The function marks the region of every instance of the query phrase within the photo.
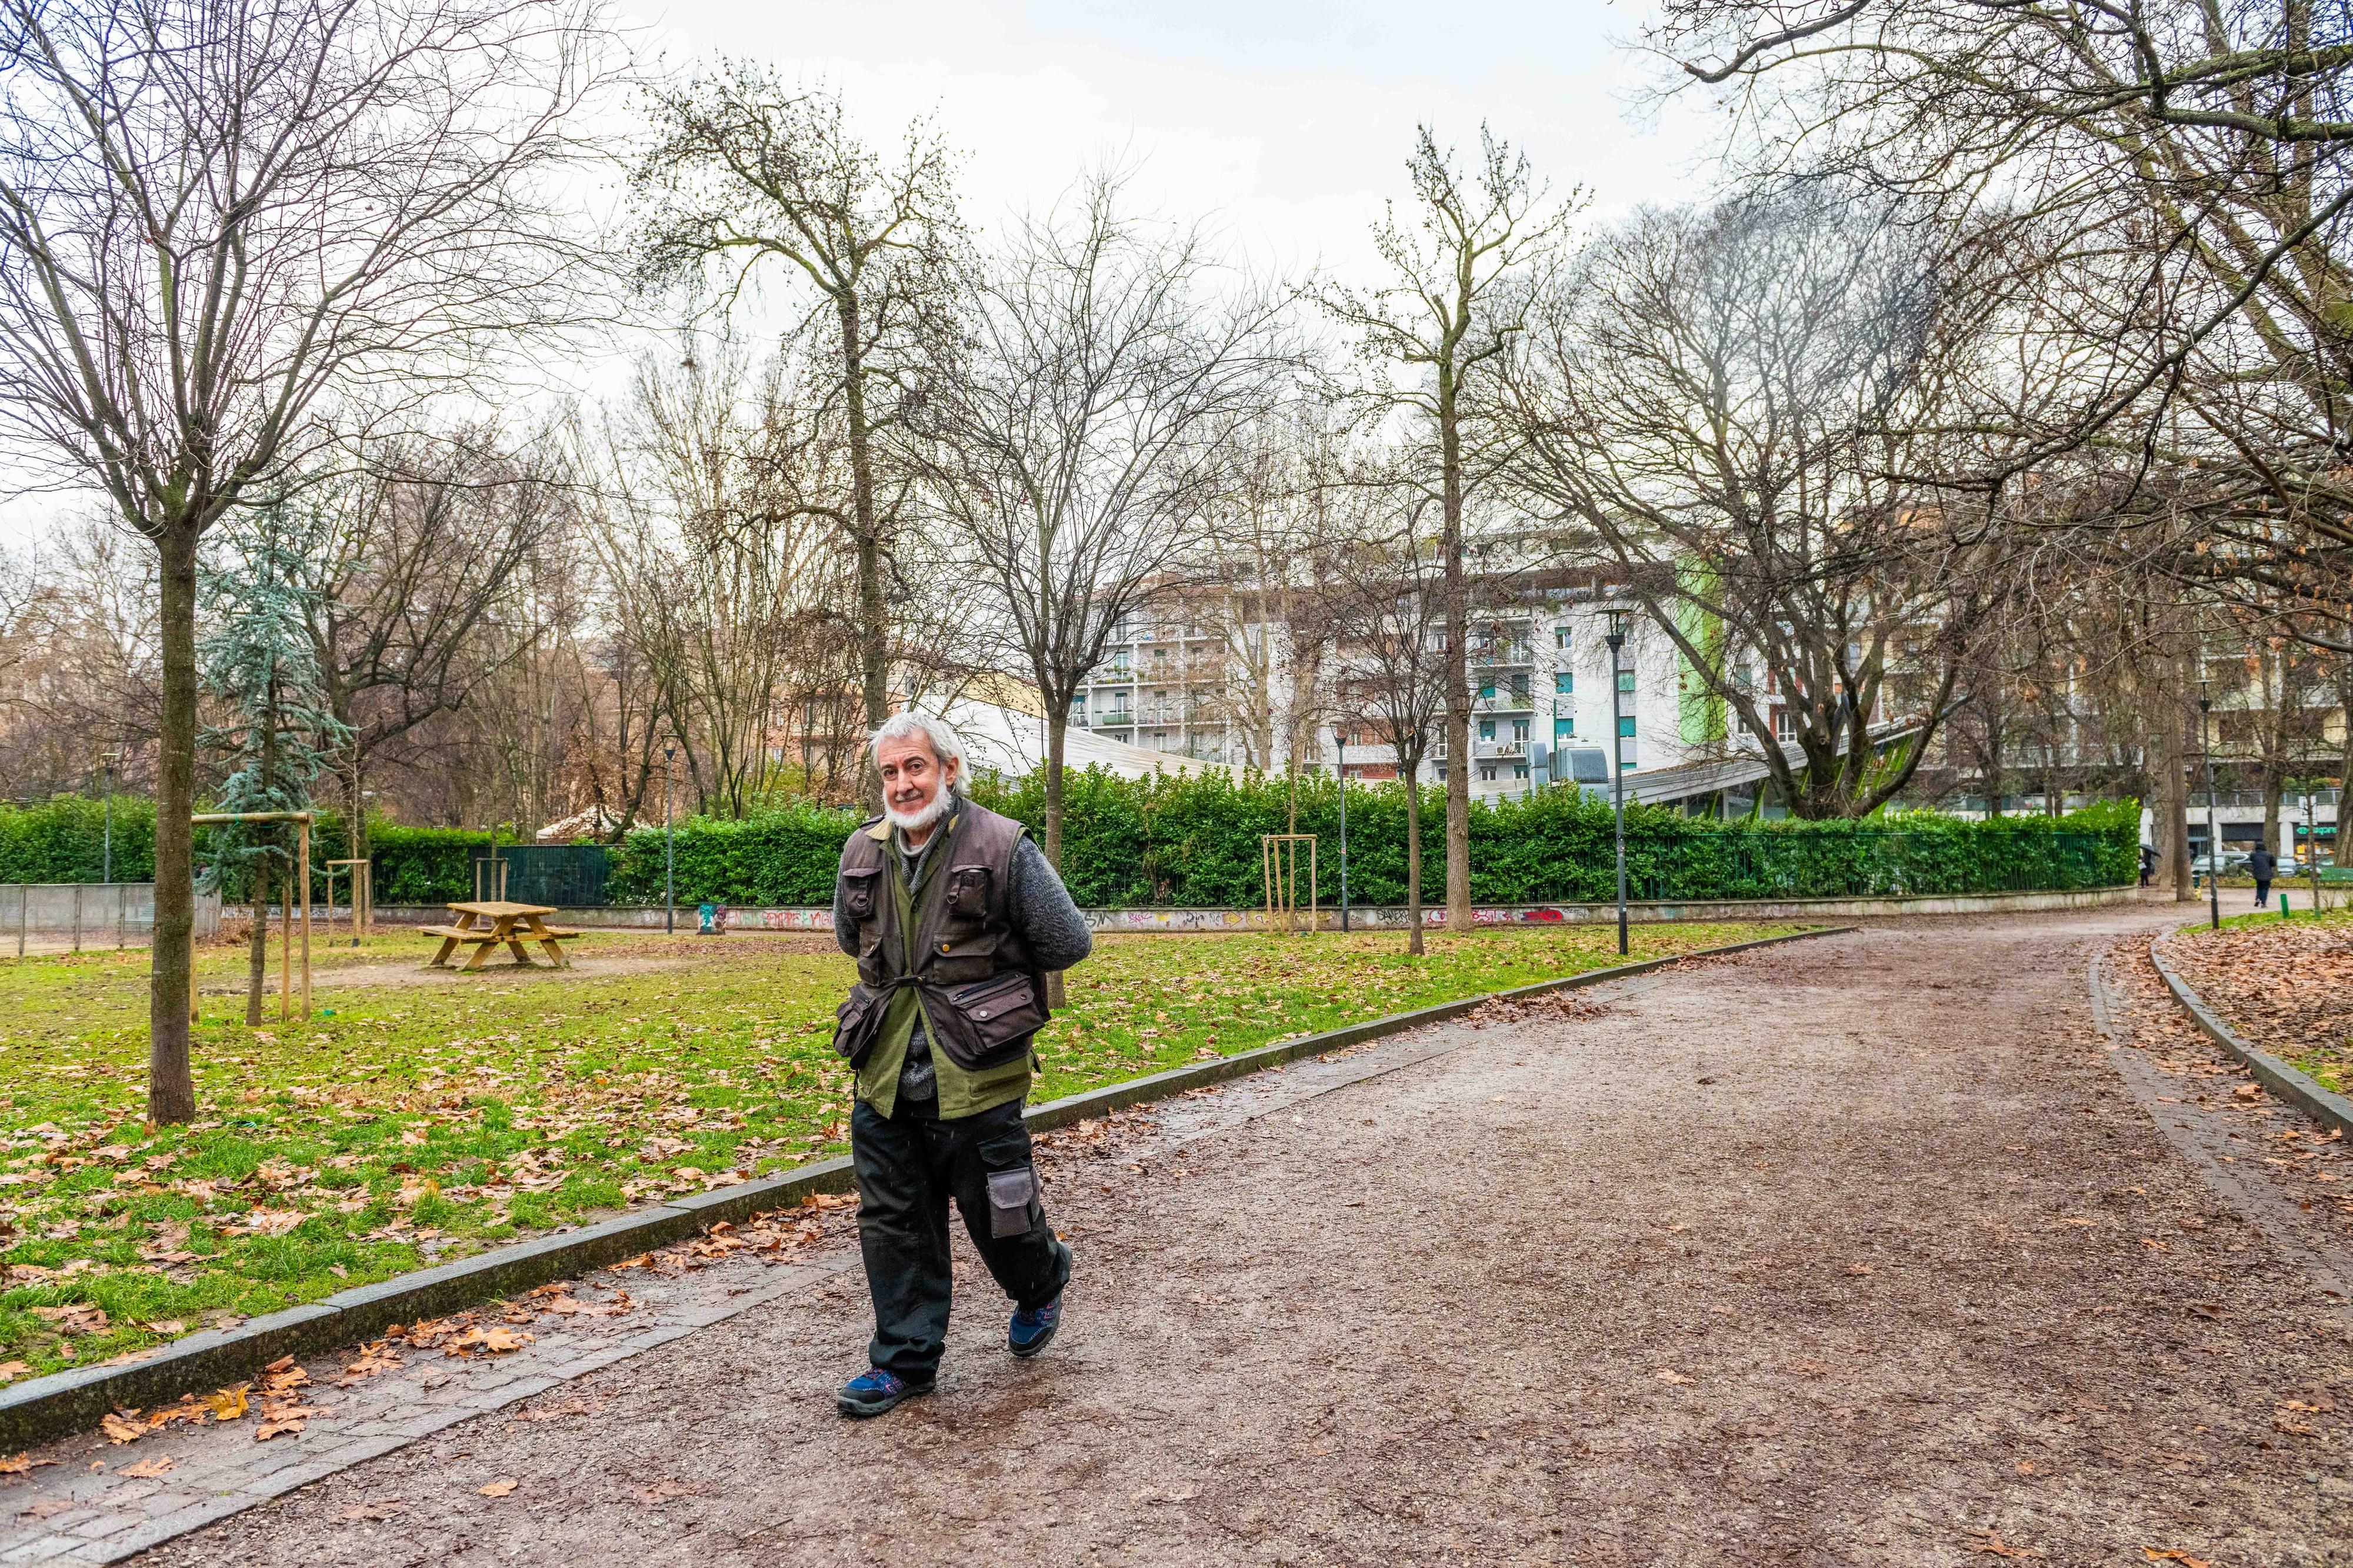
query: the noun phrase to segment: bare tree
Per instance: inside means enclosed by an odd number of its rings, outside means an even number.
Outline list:
[[[1425,483],[1440,508],[1439,561],[1443,574],[1447,646],[1455,663],[1446,717],[1448,924],[1458,931],[1472,926],[1469,869],[1471,580],[1463,561],[1467,510],[1474,492],[1503,461],[1503,435],[1492,416],[1499,364],[1555,263],[1577,199],[1554,201],[1524,156],[1482,126],[1480,156],[1466,173],[1424,124],[1407,163],[1414,204],[1402,218],[1393,205],[1374,230],[1375,244],[1391,277],[1379,288],[1363,291],[1334,286],[1321,290],[1320,300],[1335,321],[1355,334],[1377,405],[1412,416],[1410,437],[1424,455]]]
[[[1103,662],[1114,627],[1184,579],[1236,485],[1234,434],[1270,404],[1292,353],[1281,331],[1285,301],[1238,279],[1214,295],[1221,269],[1200,231],[1151,223],[1121,211],[1119,178],[1103,173],[1086,177],[1053,212],[1017,223],[1006,250],[977,275],[969,309],[971,346],[953,374],[942,374],[923,426],[933,467],[928,499],[968,549],[1046,709],[1046,856],[1059,866],[1062,837],[1062,772],[1071,706],[1086,679]]]
[[[1410,500],[1397,517],[1383,519],[1378,510],[1397,490],[1357,492],[1371,499],[1370,518],[1344,534],[1330,556],[1327,603],[1335,641],[1334,707],[1393,748],[1406,797],[1409,952],[1422,954],[1420,777],[1430,744],[1447,713],[1451,689],[1461,679],[1460,659],[1445,644],[1446,577],[1434,541],[1417,536],[1415,521],[1428,511],[1426,500]]]
[[[68,7],[5,0],[10,90],[0,110],[0,440],[72,483],[94,483],[159,552],[162,700],[149,1110],[156,1122],[185,1122],[195,1111],[188,1050],[196,544],[223,512],[272,484],[325,436],[329,420],[414,399],[435,376],[478,370],[481,349],[550,321],[554,287],[584,257],[576,226],[556,221],[537,182],[572,150],[560,132],[565,116],[596,83],[594,16],[562,0],[228,0],[217,5],[111,0]]]
[[[1686,672],[1737,716],[1795,815],[1864,816],[1904,790],[1947,707],[1969,635],[2000,590],[1996,522],[1985,510],[1905,479],[1935,456],[1924,429],[1971,340],[1950,279],[1886,212],[1852,206],[1816,188],[1739,198],[1706,211],[1646,212],[1599,244],[1514,369],[1514,409],[1526,446],[1518,477],[1531,497],[1593,531],[1620,578],[1681,655]],[[1892,768],[1878,767],[1867,732],[1886,697],[1898,696],[1921,731]],[[1800,746],[1801,763],[1785,758],[1785,737]]]
[[[1938,203],[1963,222],[1997,209],[2031,232],[2010,287],[2054,301],[2021,348],[2055,375],[2054,394],[2020,407],[1992,397],[1955,417],[2011,437],[1988,447],[1980,480],[1993,485],[2038,479],[2055,456],[2107,478],[2109,495],[2078,521],[2098,531],[2143,535],[2141,553],[2209,593],[2249,605],[2290,633],[2343,650],[2353,641],[2353,481],[2341,458],[2353,434],[2353,324],[2342,304],[2353,289],[2353,50],[2346,47],[2343,6],[2291,0],[2215,5],[2198,0],[2058,0],[2029,5],[1987,0],[1672,0],[1651,39],[1695,81],[1716,84],[1742,106],[1766,161],[1829,163]]]
[[[368,856],[366,804],[374,758],[430,719],[462,709],[528,642],[501,635],[533,557],[551,551],[569,529],[571,482],[554,443],[542,435],[508,448],[491,427],[469,427],[438,437],[406,435],[364,447],[354,469],[324,481],[311,502],[331,522],[314,571],[311,634],[328,708],[348,731],[338,770],[348,800],[353,857]]]
[[[887,569],[905,485],[891,483],[876,445],[895,437],[931,341],[945,331],[962,231],[953,189],[955,157],[926,123],[913,124],[894,159],[888,163],[850,132],[839,94],[788,88],[765,68],[737,61],[656,95],[654,136],[634,167],[631,185],[641,206],[642,269],[656,282],[718,277],[722,300],[735,300],[765,261],[780,262],[817,300],[801,329],[814,335],[833,363],[832,385],[849,469],[847,493],[803,503],[825,509],[856,552],[861,692],[870,726],[890,712],[891,653]]]

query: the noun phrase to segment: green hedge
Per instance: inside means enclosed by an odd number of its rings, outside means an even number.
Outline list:
[[[1974,823],[1928,812],[1883,816],[1862,821],[1719,823],[1637,805],[1627,812],[1629,890],[1637,899],[1671,900],[2073,889],[2128,884],[2137,879],[2138,804],[2128,801],[2100,804],[2063,818],[2014,817]],[[1156,776],[1130,781],[1092,770],[1068,777],[1063,876],[1084,907],[1253,907],[1261,901],[1260,835],[1290,827],[1290,790],[1282,780]],[[740,820],[690,819],[676,829],[679,900],[752,905],[815,905],[828,902],[840,847],[860,815],[796,805]],[[1481,903],[1603,901],[1613,896],[1612,818],[1606,801],[1561,790],[1472,810],[1472,893]],[[432,905],[472,895],[471,859],[511,835],[376,823],[370,837],[379,904]],[[0,881],[95,880],[99,874],[101,802],[66,796],[30,810],[0,806]],[[1349,788],[1349,891],[1358,904],[1405,903],[1405,794],[1400,784]],[[611,851],[607,894],[616,903],[658,903],[663,896],[663,836],[659,826],[636,829]],[[1337,901],[1337,785],[1320,777],[1297,784],[1297,830],[1318,834],[1325,902]],[[152,875],[153,804],[116,797],[115,876],[132,881]],[[1042,779],[983,779],[976,795],[1043,834]],[[1441,791],[1423,789],[1424,901],[1443,901]],[[324,812],[314,835],[313,866],[344,855],[341,818]]]
[[[0,882],[99,882],[105,868],[105,800],[62,795],[31,808],[0,804]],[[132,795],[116,795],[113,801],[112,875],[119,881],[152,880],[153,865],[154,808],[152,800]]]
[[[1722,823],[1637,805],[1627,812],[1629,890],[1638,899],[1672,900],[2075,889],[2127,884],[2137,877],[2138,804],[2128,801],[2100,804],[2063,818],[2016,817],[1973,823],[1930,812],[1883,816],[1862,821]],[[1234,783],[1221,776],[1128,780],[1092,771],[1068,778],[1063,876],[1083,907],[1252,907],[1262,900],[1260,835],[1290,829],[1290,790],[1279,778]],[[1596,902],[1614,896],[1612,815],[1606,802],[1564,790],[1472,809],[1472,897],[1482,903]],[[860,819],[857,813],[796,807],[734,821],[688,820],[676,829],[678,899],[744,905],[810,905],[828,902],[841,843]],[[1405,792],[1395,784],[1349,788],[1349,892],[1359,904],[1405,903]],[[662,833],[646,827],[616,847],[607,889],[614,902],[658,902],[662,895]],[[1297,831],[1318,834],[1325,901],[1337,900],[1338,792],[1330,779],[1303,779],[1297,787]],[[975,795],[1043,834],[1042,779],[982,780]],[[1443,900],[1442,793],[1424,787],[1424,900]]]
[[[105,806],[102,800],[65,795],[28,809],[0,804],[0,882],[97,882],[104,867]],[[488,833],[405,826],[380,821],[373,826],[370,848],[379,903],[438,903],[471,894],[470,856],[487,849],[494,837]],[[113,802],[113,875],[118,881],[149,881],[153,870],[154,808],[152,799],[119,795]],[[321,812],[313,828],[311,852],[315,885],[323,893],[325,862],[348,857],[346,825],[339,813]],[[199,868],[209,863],[210,826],[198,826],[194,843]],[[232,903],[245,897],[243,887],[230,884],[222,889]]]

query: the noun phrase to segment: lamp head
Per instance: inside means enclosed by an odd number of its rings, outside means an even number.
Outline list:
[[[1625,638],[1629,619],[1629,612],[1621,608],[1612,608],[1606,612],[1607,630],[1606,640],[1614,650],[1620,647]]]

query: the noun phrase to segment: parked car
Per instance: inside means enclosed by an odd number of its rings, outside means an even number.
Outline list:
[[[2249,858],[2248,853],[2225,849],[2221,856],[2220,875],[2228,877],[2244,874]],[[2193,872],[2202,876],[2215,871],[2214,856],[2201,855],[2192,858],[2191,867]]]

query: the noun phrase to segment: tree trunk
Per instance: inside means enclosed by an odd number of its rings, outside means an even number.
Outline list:
[[[270,908],[270,880],[267,860],[253,861],[248,880],[247,896],[252,917],[248,956],[248,991],[245,1017],[249,1027],[262,1024],[269,940],[269,911]]]
[[[2175,902],[2189,902],[2194,898],[2188,826],[2189,798],[2188,762],[2183,728],[2183,704],[2180,687],[2174,678],[2179,667],[2169,658],[2162,663],[2157,710],[2159,716],[2158,734],[2162,748],[2161,807],[2169,841],[2165,845]]]
[[[878,531],[870,433],[864,402],[859,304],[855,294],[845,292],[837,299],[842,340],[846,424],[850,459],[855,546],[858,568],[860,660],[862,695],[869,728],[878,727],[889,714],[887,615],[881,576],[881,544]]]
[[[248,978],[246,1020],[249,1026],[261,1024],[266,970],[268,914],[269,907],[270,862],[266,856],[255,859],[248,899],[254,916],[248,956]],[[260,763],[263,800],[270,799],[276,782],[279,740],[276,719],[279,705],[277,682],[273,677],[267,690]],[[272,842],[280,836],[277,824],[264,825],[257,837]]]
[[[1469,856],[1471,689],[1468,681],[1467,581],[1463,567],[1461,460],[1455,382],[1451,365],[1439,365],[1439,404],[1443,521],[1441,548],[1445,589],[1447,708],[1446,846],[1447,927],[1457,933],[1472,930]]]
[[[1420,957],[1425,952],[1422,919],[1420,807],[1419,790],[1419,754],[1408,763],[1405,779],[1407,793],[1409,954]]]
[[[168,521],[158,542],[162,700],[159,728],[153,935],[152,958],[148,1119],[158,1125],[192,1121],[195,1110],[190,1055],[194,912],[192,822],[197,688],[195,643],[196,531],[192,524]]]
[[[1069,701],[1057,702],[1047,700],[1047,753],[1045,773],[1045,857],[1059,875],[1063,845],[1064,764]],[[1059,970],[1046,974],[1048,1008],[1059,1008],[1064,1005],[1064,978]]]

